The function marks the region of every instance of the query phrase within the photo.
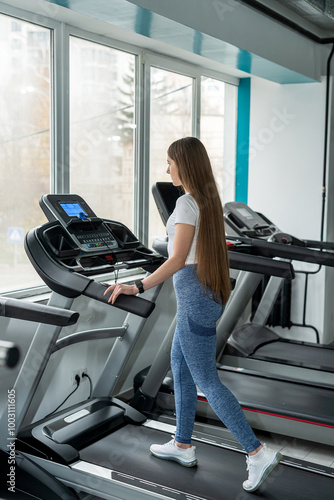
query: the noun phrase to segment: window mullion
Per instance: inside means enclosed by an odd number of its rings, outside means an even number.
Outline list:
[[[200,138],[200,134],[201,112],[201,78],[202,77],[198,76],[194,78],[193,87],[193,93],[192,116],[192,133],[194,137]]]
[[[64,24],[62,24],[54,31],[54,83],[53,100],[54,104],[53,108],[54,138],[54,154],[53,163],[54,167],[53,174],[52,190],[57,193],[68,193],[70,189],[70,171],[69,167],[70,161],[70,136],[69,132],[70,128],[69,95],[70,97],[69,80],[69,34]]]
[[[138,71],[137,96],[137,102],[136,107],[137,111],[136,160],[134,181],[135,183],[135,229],[140,241],[147,245],[148,243],[149,219],[149,198],[150,188],[149,183],[150,175],[149,177],[150,129],[150,67],[146,59],[146,54],[142,53],[139,57]]]

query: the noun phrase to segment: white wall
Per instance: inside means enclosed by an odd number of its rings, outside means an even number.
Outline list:
[[[248,204],[252,209],[263,213],[283,231],[300,238],[320,240],[323,170],[325,100],[326,88],[325,81],[319,83],[292,85],[281,85],[254,78],[251,85],[251,97]],[[327,343],[333,340],[333,329],[324,330],[324,317],[325,273],[323,269],[320,273],[309,277],[306,323],[315,326],[319,331],[321,340]],[[293,284],[292,311],[292,322],[302,323],[303,313],[303,300],[305,276],[297,274]],[[315,342],[315,332],[311,329],[293,328],[277,333],[294,338]],[[318,266],[293,262],[296,270],[316,270]]]
[[[254,210],[261,211],[284,231],[304,239],[320,239],[323,163],[325,98],[325,82],[319,83],[292,85],[281,85],[254,78],[251,85],[251,100],[248,203]]]

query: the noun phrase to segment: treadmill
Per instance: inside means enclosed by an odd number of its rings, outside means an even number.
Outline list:
[[[20,500],[38,499],[59,500],[74,500],[78,497],[59,481],[16,449],[16,442],[12,438],[15,425],[16,395],[13,389],[8,388],[8,401],[4,411],[4,417],[1,423],[1,434],[4,438],[0,450],[0,465],[4,478],[0,485],[0,499],[8,500],[14,497]],[[75,324],[79,316],[77,312],[53,308],[40,304],[28,303],[21,300],[0,296],[0,316],[15,319],[55,325],[63,327]],[[13,369],[18,365],[20,358],[20,348],[12,342],[7,340],[0,340],[0,368]]]
[[[128,329],[107,360],[108,372],[103,370],[91,397],[87,400],[23,427],[22,423],[41,375],[57,343],[60,328],[38,328],[31,347],[35,360],[28,353],[23,363],[23,370],[34,364],[34,372],[28,380],[20,373],[15,385],[17,396],[17,448],[35,463],[74,491],[80,499],[82,491],[98,498],[130,500],[145,500],[152,498],[163,500],[177,499],[186,500],[217,500],[223,494],[225,498],[248,498],[249,494],[242,489],[242,482],[246,477],[244,453],[231,438],[227,441],[221,438],[216,428],[204,427],[195,434],[199,466],[188,470],[175,463],[158,460],[150,454],[149,447],[152,442],[165,442],[176,428],[170,421],[146,416],[127,403],[110,396],[114,376],[108,377],[114,370],[121,372],[127,349],[131,349],[135,323],[140,335],[141,322],[153,312],[155,290],[145,292],[145,298],[124,296],[118,306],[131,311],[127,317]],[[93,300],[104,301],[107,308],[113,307],[102,296],[106,286],[92,279],[92,273],[119,265],[124,266],[147,265],[151,270],[162,263],[162,258],[141,245],[124,225],[98,218],[81,199],[73,195],[56,195],[54,199],[44,198],[45,209],[52,221],[30,231],[26,238],[26,249],[33,265],[53,291],[49,303],[54,306],[58,302],[70,309],[75,295],[86,294]],[[331,498],[333,486],[333,473],[326,471],[308,470],[285,459],[260,490],[273,499],[293,500],[320,497],[325,500]],[[123,245],[130,240],[132,246]],[[1,439],[5,445],[5,438],[2,434]],[[291,268],[286,264],[286,271]]]
[[[238,287],[230,301],[228,314],[224,314],[219,336],[218,349],[229,348],[230,354],[240,356],[325,372],[334,373],[334,347],[321,344],[283,339],[273,331],[267,327],[266,323],[280,291],[285,281],[290,280],[290,276],[278,276],[270,271],[263,274],[271,276],[269,280],[251,322],[237,327],[238,321],[249,301],[262,280],[255,268],[252,273],[243,273],[238,280],[244,284]],[[255,212],[245,204],[240,202],[229,202],[224,205],[225,226],[228,245],[241,252],[273,259],[283,259],[289,263],[293,260],[334,267],[334,243],[320,242],[313,240],[301,240],[286,233],[281,232],[278,227],[261,214]],[[177,198],[181,193],[179,189],[166,183],[158,183],[151,189],[162,219],[165,224],[175,204]],[[238,267],[244,271],[249,271],[244,267]]]
[[[230,331],[228,341],[231,355],[243,356],[248,358],[317,370],[334,374],[334,346],[320,344],[318,333],[316,343],[297,341],[282,338],[269,328],[266,325],[270,312],[285,280],[271,277],[266,286],[260,302],[253,316],[252,321]],[[253,252],[268,256],[275,256],[289,260],[295,260],[333,267],[334,263],[334,243],[311,240],[301,240],[291,235],[281,232],[279,228],[262,214],[255,212],[245,204],[240,202],[225,203],[224,211],[226,223],[227,236],[240,238],[252,246]]]
[[[240,356],[234,347],[230,345],[230,339],[237,326],[240,317],[247,306],[264,275],[270,276],[270,280],[281,282],[294,276],[275,275],[274,266],[286,264],[292,259],[311,261],[315,258],[326,261],[326,265],[334,265],[334,254],[324,250],[320,251],[302,247],[251,239],[237,234],[238,228],[227,219],[226,233],[234,232],[233,236],[227,236],[227,240],[235,244],[238,252],[229,251],[230,264],[233,264],[233,255],[243,258],[244,268],[241,264],[235,288],[222,316],[217,324],[217,356],[219,375],[223,383],[234,393],[241,405],[248,420],[253,428],[331,445],[334,445],[334,410],[332,402],[334,394],[334,388],[332,372],[321,365],[314,369],[317,353],[323,350],[317,345],[304,346],[313,351],[314,360],[311,366],[301,362],[290,363],[288,353],[285,359],[273,363],[271,359],[261,360]],[[157,384],[161,384],[156,402],[164,411],[174,407],[172,375],[169,371],[169,359],[166,354],[170,349],[172,338],[171,334],[166,336],[165,342],[152,365],[146,372],[139,374],[136,382],[137,397],[143,411],[153,405],[150,399],[157,389]],[[158,182],[152,189],[156,203],[165,206],[158,209],[160,213],[165,212],[165,219],[170,209],[163,201],[169,183],[163,183],[163,190]],[[197,415],[199,419],[217,420],[203,395],[198,394],[198,402]],[[262,271],[247,265],[248,257],[264,259]],[[162,379],[157,379],[156,366],[164,366],[166,377]],[[273,337],[262,339],[264,347],[270,348],[272,340],[277,341],[274,333]],[[244,327],[241,337],[243,341],[247,340],[248,331]],[[170,183],[170,190],[174,190],[176,196],[175,189]],[[332,353],[332,348],[328,348],[327,352]],[[275,300],[271,296],[270,305]],[[268,296],[264,303],[268,305]]]

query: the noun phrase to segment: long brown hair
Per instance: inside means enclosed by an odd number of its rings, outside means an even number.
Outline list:
[[[215,301],[221,304],[225,304],[229,297],[231,288],[230,283],[228,257],[225,234],[225,229],[222,205],[213,173],[210,160],[204,146],[200,140],[194,137],[186,137],[172,143],[167,152],[169,157],[175,162],[178,169],[178,175],[184,189],[191,194],[197,203],[200,211],[199,228],[196,250],[197,270],[197,275],[200,282],[206,290],[210,289]]]

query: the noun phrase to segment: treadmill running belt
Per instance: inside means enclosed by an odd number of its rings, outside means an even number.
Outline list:
[[[219,375],[222,381],[236,397],[242,406],[276,413],[294,418],[304,419],[312,422],[316,422],[330,426],[334,426],[334,420],[333,401],[334,391],[332,387],[314,387],[306,383],[286,380],[278,380],[268,377],[262,377],[255,374],[247,373],[240,371],[231,371],[219,370]]]
[[[334,372],[334,351],[333,347],[317,345],[314,346],[290,343],[288,342],[280,341],[262,346],[257,349],[253,357],[256,358],[262,358],[273,360],[278,360],[283,363],[288,364],[325,371]]]
[[[183,467],[175,462],[158,459],[151,455],[149,448],[152,443],[163,443],[170,440],[170,436],[164,432],[140,426],[127,425],[108,436],[80,451],[80,456],[82,460],[127,474],[148,482],[158,484],[184,493],[184,495],[173,495],[170,491],[171,498],[187,499],[192,500],[188,495],[207,500],[237,500],[254,499],[254,495],[243,490],[242,483],[247,477],[245,454],[225,449],[205,443],[195,442],[198,465],[192,468]],[[260,498],[274,500],[303,500],[314,499],[333,500],[334,479],[280,464],[273,472],[270,477],[258,491],[263,494]],[[149,484],[150,492],[155,485]]]

